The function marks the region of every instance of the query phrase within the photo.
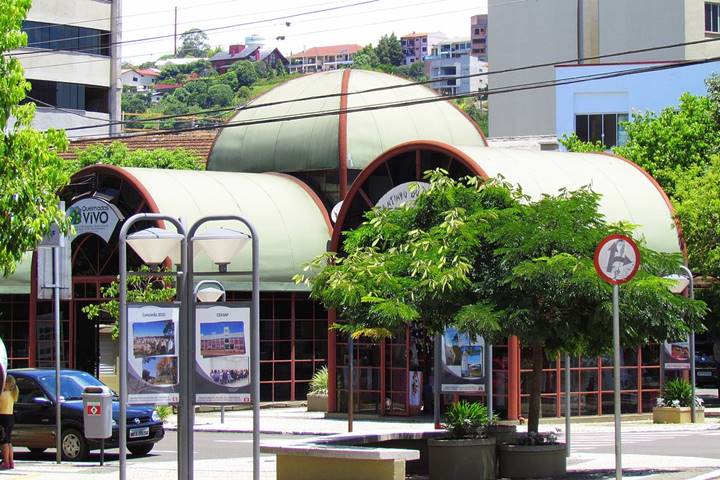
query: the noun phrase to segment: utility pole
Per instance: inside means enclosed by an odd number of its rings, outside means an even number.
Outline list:
[[[177,54],[177,18],[178,8],[176,5],[174,8],[174,50],[173,55],[176,56]]]
[[[110,65],[110,75],[109,108],[110,120],[109,133],[111,137],[120,134],[120,124],[116,123],[121,120],[121,102],[122,86],[120,81],[121,53],[122,26],[121,17],[122,17],[121,0],[112,0],[111,12]]]

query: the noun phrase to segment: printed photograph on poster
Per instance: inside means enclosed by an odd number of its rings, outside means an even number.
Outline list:
[[[200,323],[200,352],[203,357],[214,357],[238,355],[245,355],[246,351],[244,328],[244,323],[241,321],[220,321],[212,322]]]
[[[690,356],[689,343],[686,341],[680,341],[676,342],[664,342],[664,368],[668,370],[686,370],[690,369]]]
[[[204,403],[247,403],[250,398],[250,310],[248,302],[233,302],[229,303],[196,306],[196,330],[195,381],[196,401]]]
[[[231,356],[229,357],[223,357],[213,358],[209,360],[210,369],[209,376],[215,384],[232,387],[237,387],[249,385],[249,358],[245,356],[236,357]]]
[[[178,402],[178,385],[179,379],[177,354],[178,350],[178,333],[179,305],[175,303],[159,304],[129,304],[127,310],[128,329],[127,344],[128,353],[127,360],[127,368],[128,402],[132,404],[148,403],[163,404]]]
[[[441,355],[443,366],[443,370],[441,379],[442,391],[450,392],[475,391],[484,391],[484,357],[485,343],[482,337],[471,338],[467,333],[461,332],[454,327],[448,327],[443,336],[441,345],[442,349]]]
[[[175,355],[175,327],[172,320],[161,320],[157,321],[138,323],[133,324],[133,355],[136,357],[142,357],[162,355]]]
[[[153,385],[173,385],[177,383],[177,357],[171,356],[164,356],[160,357],[144,357],[142,361],[142,379],[146,382]]]

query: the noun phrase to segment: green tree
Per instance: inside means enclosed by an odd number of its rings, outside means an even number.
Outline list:
[[[489,126],[488,113],[487,109],[481,109],[479,105],[481,101],[471,98],[473,99],[459,99],[455,101],[459,108],[473,119],[483,132],[484,135],[488,136],[488,128]]]
[[[380,64],[398,66],[402,64],[404,57],[399,39],[398,39],[393,32],[391,35],[383,35],[380,39],[376,48],[376,54]]]
[[[231,88],[227,85],[223,84],[218,84],[211,86],[208,90],[208,97],[210,102],[212,106],[224,107],[231,104],[233,100],[233,92]]]
[[[403,77],[416,82],[422,82],[427,80],[427,76],[425,74],[424,62],[416,62],[409,65],[403,65],[397,68],[396,74]]]
[[[208,56],[208,53],[212,50],[208,42],[208,36],[203,30],[196,28],[191,28],[180,35],[181,45],[175,55],[180,58],[185,57],[192,57],[203,58]]]
[[[258,76],[252,61],[238,61],[227,70],[235,73],[239,87],[240,86],[251,86],[258,80]]]
[[[0,123],[3,127],[0,133],[0,259],[0,270],[4,276],[14,272],[16,264],[25,252],[32,250],[55,221],[64,227],[66,223],[63,215],[58,209],[58,199],[55,192],[66,183],[68,178],[64,163],[57,153],[67,149],[68,143],[64,132],[51,129],[46,132],[38,132],[30,127],[35,113],[35,103],[20,104],[26,97],[30,84],[24,77],[24,72],[19,60],[6,53],[27,45],[27,34],[21,31],[21,24],[31,5],[31,0],[5,0],[0,11],[0,92]]]
[[[491,343],[504,343],[510,336],[517,335],[523,345],[531,348],[533,369],[528,429],[537,433],[543,360],[561,352],[590,355],[608,352],[612,347],[611,317],[611,287],[600,279],[594,270],[593,253],[600,239],[613,232],[630,233],[627,224],[608,225],[598,211],[599,196],[587,189],[531,200],[518,191],[498,181],[483,182],[475,177],[455,182],[439,171],[429,174],[430,189],[420,194],[414,204],[395,209],[375,209],[366,214],[366,221],[354,231],[345,232],[344,255],[327,254],[316,258],[296,280],[310,282],[312,294],[328,308],[337,308],[337,317],[349,321],[334,327],[343,332],[357,335],[367,332],[387,336],[411,322],[421,321],[430,333],[441,333],[450,324],[467,333],[484,335]],[[622,341],[627,347],[686,336],[690,326],[701,329],[698,320],[704,312],[704,303],[671,294],[669,284],[661,275],[674,271],[681,259],[676,255],[661,254],[642,247],[642,265],[635,279],[622,287],[621,304],[623,315]]]
[[[565,147],[570,152],[589,153],[602,152],[606,150],[605,147],[601,141],[591,142],[586,142],[582,140],[574,133],[570,134],[564,134],[558,139],[559,143]]]
[[[129,150],[125,143],[117,141],[108,144],[95,144],[76,151],[77,159],[68,163],[68,168],[73,172],[90,165],[105,164],[126,167],[134,167],[197,170],[201,168],[202,162],[199,157],[184,149],[145,149]]]
[[[353,59],[352,68],[367,70],[373,70],[377,68],[380,62],[379,61],[376,51],[371,44],[365,46],[354,55]]]
[[[123,90],[121,101],[122,112],[130,113],[144,113],[150,105],[150,93],[133,91],[127,91]]]

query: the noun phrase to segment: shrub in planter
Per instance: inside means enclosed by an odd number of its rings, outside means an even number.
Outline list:
[[[448,438],[428,440],[430,471],[430,480],[464,480],[469,478],[490,480],[495,478],[495,470],[496,458],[494,438],[487,438],[485,429],[489,422],[486,405],[474,402],[461,401],[450,406],[443,417],[443,426],[448,432]]]
[[[666,382],[662,389],[661,396],[656,399],[656,406],[653,410],[653,419],[654,423],[687,423],[691,422],[691,405],[694,400],[696,409],[696,422],[704,422],[704,412],[702,399],[692,396],[692,385],[683,379],[676,379]]]
[[[512,478],[555,477],[565,475],[566,471],[566,444],[558,443],[556,436],[552,433],[529,432],[518,436],[515,442],[499,445],[499,477]]]
[[[326,366],[323,366],[315,372],[310,382],[310,390],[307,396],[307,411],[327,411],[328,407],[328,370]]]

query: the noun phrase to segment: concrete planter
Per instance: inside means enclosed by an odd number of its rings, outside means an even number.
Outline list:
[[[430,480],[493,480],[495,476],[496,455],[494,438],[486,439],[428,439]]]
[[[505,443],[514,443],[517,439],[517,427],[514,425],[492,425],[487,428],[486,433],[489,438],[496,438],[496,444],[499,448],[499,446]]]
[[[321,394],[307,393],[307,412],[328,412],[328,394]]]
[[[692,423],[691,414],[691,407],[653,407],[653,423]],[[704,408],[696,408],[696,423],[704,423]]]
[[[507,444],[499,446],[499,478],[526,478],[549,477],[553,478],[566,475],[566,447],[564,443],[559,444],[539,445],[517,445]]]

